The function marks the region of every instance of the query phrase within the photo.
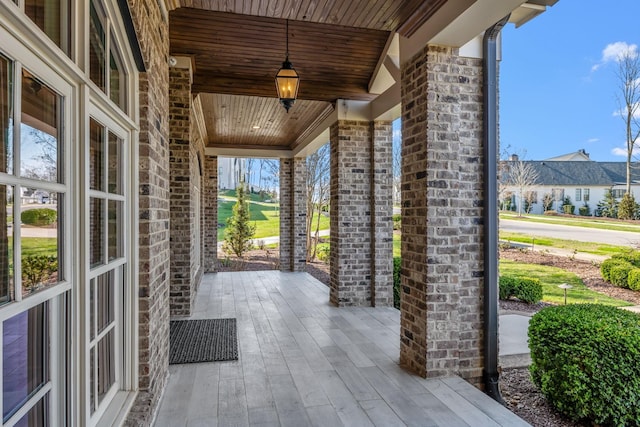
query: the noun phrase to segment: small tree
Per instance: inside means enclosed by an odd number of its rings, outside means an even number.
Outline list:
[[[608,188],[605,193],[604,199],[597,203],[596,216],[608,218],[617,218],[618,212],[618,203],[614,197],[612,191]]]
[[[618,65],[617,76],[619,85],[618,100],[620,109],[619,114],[625,124],[626,156],[626,190],[627,194],[631,192],[631,168],[632,158],[640,133],[640,57],[636,49],[628,49],[617,58]]]
[[[237,200],[232,209],[232,215],[228,218],[225,233],[225,241],[223,245],[223,250],[228,253],[234,253],[238,258],[242,258],[244,254],[252,248],[252,240],[256,229],[255,225],[250,224],[250,215],[249,206],[246,200],[245,189],[244,183],[242,183],[236,188],[237,196]]]
[[[637,205],[634,197],[632,193],[625,193],[618,205],[618,218],[627,220],[636,218],[637,210]]]
[[[549,193],[547,193],[543,195],[543,201],[542,199],[543,207],[543,211],[549,211],[553,209],[553,205],[554,199],[553,195]]]
[[[508,186],[515,187],[519,201],[517,204],[518,216],[522,215],[526,192],[538,182],[539,175],[532,164],[521,160],[509,161],[508,170],[506,174],[506,182]]]

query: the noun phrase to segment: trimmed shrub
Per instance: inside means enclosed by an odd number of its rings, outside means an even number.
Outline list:
[[[640,418],[640,362],[640,316],[617,308],[595,304],[574,304],[545,308],[531,318],[528,332],[532,363],[530,369],[532,380],[551,404],[559,411],[575,421],[588,421],[590,425],[617,426],[638,426]]]
[[[542,286],[539,279],[533,278],[521,277],[501,276],[499,280],[499,298],[504,300],[515,297],[524,302],[530,304],[534,304],[542,300],[543,294]]]
[[[610,270],[610,283],[616,286],[623,288],[628,288],[628,280],[627,282],[629,272],[634,268],[631,264],[627,263],[622,263],[613,266]]]
[[[590,216],[590,208],[589,206],[585,204],[585,205],[579,207],[578,211],[580,216]]]
[[[612,283],[611,276],[611,271],[613,267],[622,266],[626,266],[630,269],[633,268],[633,265],[627,261],[617,256],[608,259],[602,262],[600,268],[603,279],[608,282]]]
[[[396,309],[400,309],[400,293],[401,281],[400,277],[401,271],[401,257],[393,257],[393,290],[394,306]]]
[[[635,291],[640,291],[640,268],[634,268],[629,271],[627,279],[628,288]]]
[[[631,251],[626,253],[613,255],[611,258],[614,259],[622,260],[632,264],[633,265],[640,268],[640,252],[636,251]]]
[[[328,244],[318,244],[316,250],[316,258],[322,262],[324,263],[328,263],[330,258],[330,245]]]
[[[29,225],[40,226],[44,226],[52,224],[57,221],[57,211],[53,209],[45,208],[38,208],[26,210],[21,213],[21,220],[23,224]]]
[[[573,205],[564,205],[562,206],[564,214],[569,214],[573,215],[575,212],[575,206]]]

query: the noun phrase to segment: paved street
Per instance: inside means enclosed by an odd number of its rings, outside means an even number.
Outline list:
[[[523,221],[500,219],[500,230],[502,231],[522,233],[535,236],[551,237],[561,239],[610,244],[624,246],[640,246],[640,232],[630,232],[587,228],[553,224],[526,222]]]

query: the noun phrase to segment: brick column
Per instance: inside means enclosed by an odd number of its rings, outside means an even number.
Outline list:
[[[331,241],[330,263],[331,267],[330,290],[330,302],[337,306],[371,306],[392,304],[392,248],[391,125],[388,121],[375,124],[368,121],[339,121],[331,127],[330,135],[331,153],[330,215]]]
[[[146,72],[139,75],[140,128],[138,137],[139,143],[139,211],[138,308],[138,352],[139,356],[138,373],[138,386],[140,390],[124,425],[150,425],[168,377],[169,333],[169,264],[170,251],[169,230],[169,161],[168,136],[169,132],[168,109],[169,104],[168,91],[169,85],[167,57],[169,51],[168,26],[157,3],[147,3],[130,0],[129,4],[143,53],[146,68]]]
[[[217,248],[218,212],[217,208],[218,182],[218,167],[217,156],[205,156],[203,183],[203,219],[202,217],[203,243],[204,251],[203,255],[205,272],[215,272],[217,269]]]
[[[171,251],[170,296],[170,316],[189,316],[195,296],[195,284],[191,279],[191,250],[192,246],[191,221],[191,163],[190,159],[191,129],[191,70],[182,68],[171,68],[169,75],[170,80],[169,93],[169,122],[170,136],[169,140],[170,156],[170,229]]]
[[[306,271],[306,238],[307,234],[306,209],[306,160],[302,158],[284,159],[280,160],[280,267],[282,271]]]
[[[482,60],[459,57],[455,49],[437,46],[429,46],[402,66],[402,124],[403,128],[402,203],[402,236],[401,345],[400,364],[422,376],[433,377],[457,374],[477,384],[482,375],[482,320],[483,256],[482,203],[483,162],[482,141]]]
[[[372,255],[372,279],[374,283],[372,287],[375,293],[373,300],[374,306],[393,306],[393,223],[392,219],[393,211],[393,174],[392,165],[393,135],[392,122],[379,121],[372,123],[373,133],[371,154],[372,158],[372,182],[371,199],[372,243],[371,247]]]

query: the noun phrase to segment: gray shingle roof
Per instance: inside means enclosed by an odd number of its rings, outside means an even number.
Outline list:
[[[626,183],[626,162],[620,162],[571,161],[548,161],[525,161],[525,163],[532,165],[537,172],[539,176],[536,184],[543,185],[574,186],[611,186],[617,183]],[[640,171],[636,168],[632,168],[632,181],[636,181],[640,180]]]

